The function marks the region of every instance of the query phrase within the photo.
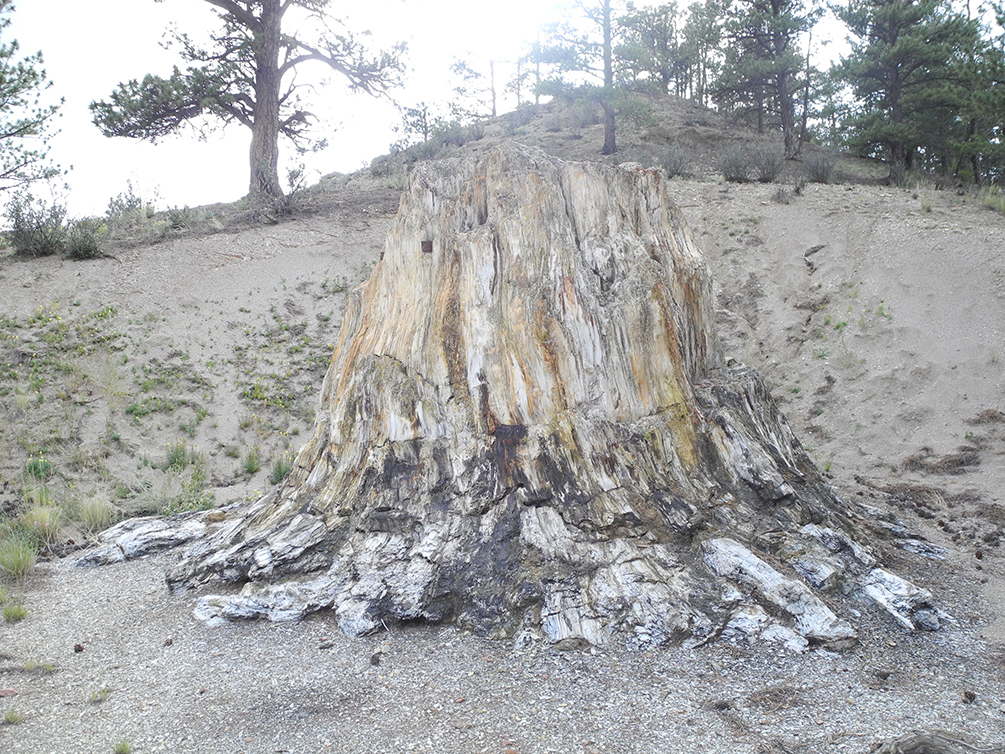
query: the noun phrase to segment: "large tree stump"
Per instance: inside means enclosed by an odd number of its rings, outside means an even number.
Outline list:
[[[373,275],[347,308],[332,363],[323,384],[316,427],[286,482],[192,545],[167,578],[177,588],[215,578],[246,583],[240,594],[203,597],[196,613],[210,619],[259,615],[285,620],[330,607],[344,631],[359,635],[391,621],[446,621],[494,636],[539,629],[553,642],[604,642],[617,632],[651,644],[705,640],[724,632],[756,634],[804,647],[807,642],[841,646],[855,641],[855,630],[819,597],[820,592],[870,595],[910,627],[938,625],[928,594],[878,567],[868,550],[854,541],[853,520],[826,486],[753,370],[725,363],[716,340],[710,274],[657,170],[568,163],[521,146],[503,146],[480,158],[417,167]]]

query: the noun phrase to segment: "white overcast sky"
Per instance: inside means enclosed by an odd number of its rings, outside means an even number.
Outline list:
[[[159,208],[234,201],[247,193],[249,130],[237,123],[201,142],[189,133],[169,138],[155,145],[132,139],[104,137],[92,123],[88,103],[106,98],[119,82],[151,73],[168,75],[180,59],[160,46],[165,32],[172,24],[196,37],[215,27],[212,7],[204,0],[17,0],[10,31],[25,55],[41,49],[54,98],[66,98],[50,156],[63,167],[73,167],[66,179],[70,189],[67,199],[71,215],[103,214],[110,198],[124,191],[128,180],[145,199],[157,195]],[[394,95],[404,104],[444,101],[449,65],[455,58],[473,54],[480,59],[512,60],[543,23],[554,18],[556,0],[357,0],[332,2],[333,15],[346,18],[352,30],[372,30],[375,44],[405,41],[409,46],[408,63],[412,69],[406,88]],[[306,156],[314,177],[335,171],[351,173],[388,149],[398,117],[391,106],[363,95],[347,95],[336,74],[331,76],[331,85],[318,90],[310,104],[324,117],[330,147],[321,154]],[[304,66],[303,74],[321,73],[321,67]]]

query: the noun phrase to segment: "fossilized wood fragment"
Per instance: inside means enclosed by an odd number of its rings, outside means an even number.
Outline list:
[[[75,560],[75,565],[83,567],[105,565],[172,548],[206,534],[207,527],[197,514],[184,514],[179,516],[164,518],[149,516],[129,519],[109,528],[99,536],[100,545],[88,551]]]
[[[851,521],[823,483],[753,370],[724,366],[714,332],[710,275],[657,171],[563,162],[534,150],[508,145],[476,161],[438,163],[416,169],[373,276],[350,305],[322,391],[316,427],[285,483],[191,546],[167,578],[177,588],[215,578],[247,583],[240,595],[204,597],[196,613],[209,621],[253,615],[287,620],[317,609],[333,609],[344,631],[358,635],[395,620],[453,621],[486,634],[540,631],[553,642],[603,642],[622,632],[640,642],[702,641],[729,626],[753,625],[764,637],[844,645],[855,633],[799,579],[815,574],[814,587],[849,593],[874,566],[853,541]],[[777,571],[757,553],[799,553],[803,569]],[[899,601],[907,620],[922,601]]]

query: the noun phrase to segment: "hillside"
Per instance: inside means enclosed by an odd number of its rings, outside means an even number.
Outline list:
[[[754,698],[771,690],[769,655],[720,647],[707,657],[719,687],[733,668],[736,694],[723,687],[698,704],[670,698],[684,714],[713,721],[689,739],[702,750],[715,751],[718,730],[744,751],[824,751],[816,720],[823,716],[831,739],[863,753],[869,741],[923,727],[969,731],[986,742],[999,742],[1005,698],[998,645],[1005,640],[1005,569],[999,542],[1005,535],[1005,332],[1005,216],[982,207],[973,196],[926,186],[902,190],[881,185],[882,166],[844,157],[836,164],[833,184],[805,183],[806,165],[788,163],[775,183],[726,184],[713,178],[712,159],[731,143],[759,142],[757,136],[691,104],[656,102],[646,124],[622,128],[618,159],[653,163],[675,143],[691,154],[697,176],[668,183],[714,273],[721,333],[728,356],[759,368],[800,439],[842,498],[857,498],[946,553],[943,560],[903,551],[892,565],[932,591],[956,623],[938,636],[910,636],[878,619],[855,657],[780,660],[794,680],[775,700]],[[0,660],[21,668],[27,660],[56,659],[79,696],[105,682],[121,690],[122,708],[102,706],[87,740],[96,745],[125,727],[155,751],[158,725],[138,724],[144,662],[171,662],[163,651],[144,649],[118,672],[106,618],[121,621],[132,641],[160,643],[171,635],[190,639],[180,677],[211,692],[204,709],[187,688],[177,702],[196,721],[179,727],[168,709],[150,706],[163,729],[195,736],[235,713],[240,684],[198,680],[196,644],[247,664],[228,641],[262,648],[274,636],[287,653],[328,640],[346,653],[328,673],[365,674],[372,717],[349,726],[358,733],[414,693],[430,706],[440,703],[428,687],[419,692],[354,659],[385,649],[332,637],[322,619],[297,628],[250,625],[221,629],[190,625],[191,596],[170,597],[156,585],[167,556],[108,569],[75,571],[55,555],[83,544],[113,515],[184,510],[256,498],[276,480],[311,428],[318,390],[338,333],[346,290],[368,278],[415,150],[350,176],[330,176],[298,197],[298,212],[274,225],[227,207],[194,209],[189,223],[152,244],[118,243],[104,259],[86,262],[0,256],[0,510],[12,517],[26,510],[25,489],[46,490],[71,520],[26,585],[27,620],[4,626]],[[486,686],[439,684],[471,714],[426,719],[407,709],[395,735],[365,746],[334,745],[336,751],[432,750],[517,751],[645,751],[634,726],[617,734],[617,711],[657,702],[618,687],[618,655],[608,653],[591,676],[589,652],[559,660],[540,649],[513,653],[444,631],[392,637],[403,662],[390,673],[477,673],[471,652],[496,666],[521,700],[521,667],[555,697],[591,704],[575,690],[578,678],[596,679],[623,707],[593,712],[615,727],[577,736],[575,718],[495,701]],[[547,106],[536,113],[502,116],[465,144],[428,150],[440,158],[481,150],[513,138],[573,161],[598,158],[603,128],[577,113]],[[0,685],[21,686],[20,708],[37,710],[21,727],[0,728],[4,751],[57,750],[73,725],[57,707],[67,683],[0,667]],[[217,736],[220,751],[270,751],[283,744],[262,720]],[[636,656],[625,671],[642,689],[647,671],[673,675],[683,685],[706,683],[674,653],[652,671]],[[898,684],[882,685],[888,702],[910,706],[911,714],[897,721],[871,686],[876,667],[902,668]],[[143,627],[108,579],[134,579],[154,627]],[[107,601],[70,627],[59,620],[64,611],[87,610],[84,594]],[[871,688],[845,726],[833,705]],[[830,690],[828,678],[848,666],[856,692]],[[457,731],[478,730],[477,707],[491,708],[485,739]],[[445,668],[416,667],[426,651],[445,657]],[[69,653],[77,634],[104,650]],[[740,699],[734,719],[714,705],[719,698]],[[268,698],[275,709],[294,704],[287,688]],[[782,727],[770,733],[750,727],[757,714]],[[530,729],[504,723],[518,712],[527,715]],[[980,687],[977,705],[959,702],[970,687]],[[930,699],[911,699],[911,684],[923,686]],[[275,660],[282,663],[315,663],[299,654]],[[319,700],[321,676],[306,675]],[[308,727],[309,748],[325,735]],[[322,718],[336,703],[316,700]]]

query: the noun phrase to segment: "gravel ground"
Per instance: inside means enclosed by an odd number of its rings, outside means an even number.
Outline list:
[[[0,699],[0,716],[13,710],[25,716],[20,724],[0,726],[0,752],[110,752],[123,741],[135,752],[463,752],[534,753],[695,752],[749,754],[768,752],[868,752],[880,741],[916,731],[942,729],[994,751],[1005,752],[1005,655],[982,640],[980,612],[965,584],[933,570],[954,622],[935,634],[910,634],[864,606],[854,618],[863,638],[860,647],[842,655],[816,650],[799,656],[773,645],[744,647],[722,641],[696,650],[631,651],[617,647],[562,652],[541,644],[480,639],[443,626],[401,626],[365,639],[346,638],[324,614],[299,623],[244,622],[209,628],[190,616],[197,595],[172,596],[162,584],[172,553],[103,568],[75,569],[68,560],[41,564],[29,585],[26,621],[0,626],[0,686],[17,690],[19,695]]]

